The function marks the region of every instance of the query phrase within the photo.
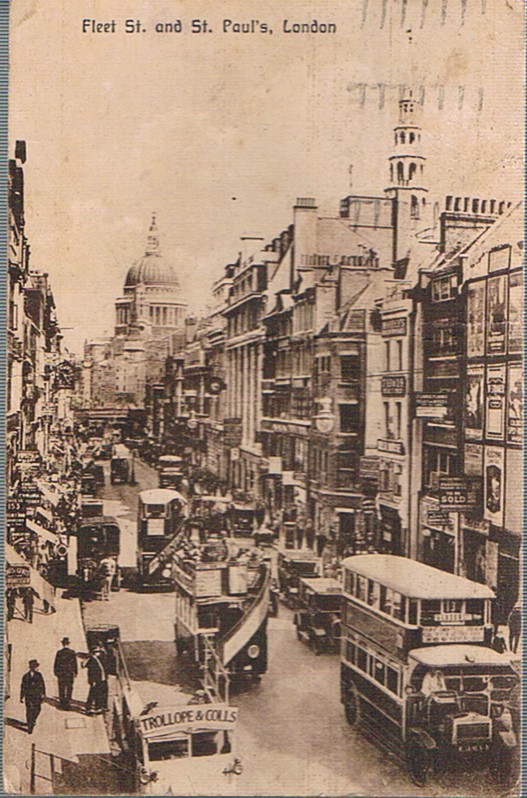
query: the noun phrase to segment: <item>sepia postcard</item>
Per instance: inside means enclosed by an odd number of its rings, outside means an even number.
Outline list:
[[[9,4],[9,104],[6,401],[3,789],[9,795],[336,796],[491,798],[522,795],[521,743],[523,463],[525,20],[522,0],[12,0]]]

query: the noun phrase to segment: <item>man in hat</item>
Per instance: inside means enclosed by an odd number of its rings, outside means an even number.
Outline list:
[[[98,645],[93,650],[87,660],[83,663],[83,667],[87,668],[88,680],[90,687],[86,705],[86,711],[90,714],[103,712],[107,708],[108,694],[108,689],[107,674],[104,662],[104,650]]]
[[[70,638],[64,637],[61,642],[63,647],[56,654],[54,665],[54,673],[58,681],[58,688],[60,707],[66,710],[70,708],[74,680],[78,673],[77,659],[75,651],[70,648]]]
[[[26,705],[26,716],[28,733],[32,734],[38,715],[40,714],[42,702],[46,694],[44,679],[42,675],[38,670],[39,664],[36,659],[31,659],[28,664],[29,669],[22,678],[21,685],[20,701]]]

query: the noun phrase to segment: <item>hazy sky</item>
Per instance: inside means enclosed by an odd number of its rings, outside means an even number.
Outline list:
[[[78,350],[85,339],[113,330],[113,302],[120,293],[128,266],[142,255],[151,211],[156,209],[163,253],[177,268],[191,306],[205,305],[211,283],[237,254],[239,235],[250,231],[273,237],[292,221],[291,206],[297,196],[315,196],[324,213],[336,213],[339,199],[350,192],[350,163],[353,193],[380,193],[388,183],[387,165],[401,84],[410,84],[422,100],[429,190],[441,200],[446,193],[516,199],[523,192],[523,5],[521,0],[293,0],[204,2],[200,0],[11,0],[10,140],[27,140],[26,215],[33,267],[50,272],[59,315],[68,345]],[[336,34],[286,34],[282,22],[331,22],[337,26]],[[223,20],[266,22],[274,33],[222,33]],[[116,33],[82,33],[83,18],[115,23]],[[182,20],[183,33],[155,33],[155,23]],[[206,19],[213,33],[189,33],[192,19]],[[124,20],[141,20],[139,33],[125,34]]]

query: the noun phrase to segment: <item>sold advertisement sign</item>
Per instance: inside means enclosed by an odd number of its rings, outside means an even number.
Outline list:
[[[476,492],[465,478],[451,477],[444,477],[439,479],[439,497],[440,509],[443,511],[457,511],[475,508],[477,504],[477,499]]]

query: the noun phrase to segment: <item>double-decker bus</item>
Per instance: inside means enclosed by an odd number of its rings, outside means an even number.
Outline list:
[[[155,557],[162,552],[179,530],[186,516],[187,501],[181,493],[168,489],[159,488],[142,491],[138,497],[137,548],[137,565],[138,575],[141,583],[156,582],[151,564]],[[157,569],[156,580],[170,581],[170,568],[164,578],[162,569]]]
[[[511,713],[511,694],[519,681],[507,655],[498,653],[491,648],[491,603],[495,595],[489,587],[403,557],[379,554],[352,556],[344,560],[341,659],[341,698],[349,725],[359,725],[379,744],[406,757],[407,766],[413,781],[422,787],[434,772],[457,758],[480,767],[490,764],[501,783],[515,780],[515,765],[519,760],[518,740]]]

